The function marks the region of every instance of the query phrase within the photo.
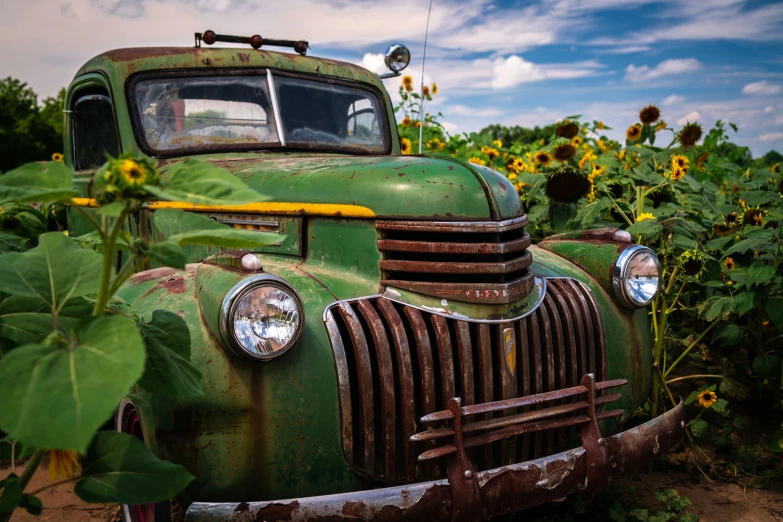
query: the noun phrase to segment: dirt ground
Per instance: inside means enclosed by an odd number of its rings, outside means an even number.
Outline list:
[[[633,485],[639,495],[650,503],[655,491],[671,487],[681,495],[688,497],[693,504],[688,511],[699,516],[702,522],[760,522],[783,521],[783,484],[774,482],[770,489],[764,490],[745,488],[734,482],[716,481],[711,485],[685,471],[672,470],[640,474],[625,480],[624,483]],[[57,485],[38,494],[45,508],[39,518],[19,510],[13,517],[13,522],[52,522],[56,521],[79,522],[110,522],[119,520],[118,506],[87,504],[78,499],[73,492],[73,483]],[[37,489],[50,483],[44,466],[32,478],[30,489]],[[0,480],[10,474],[10,468],[0,469]],[[18,475],[25,468],[16,467]]]

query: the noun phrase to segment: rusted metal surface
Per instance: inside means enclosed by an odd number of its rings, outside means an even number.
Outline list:
[[[518,258],[510,261],[498,262],[462,262],[440,261],[420,261],[385,259],[380,262],[380,269],[389,271],[448,274],[511,274],[529,267],[532,263],[532,257],[528,251]]]
[[[186,522],[241,522],[253,520],[304,522],[366,521],[379,522],[426,520],[445,522],[452,520],[457,491],[465,498],[470,497],[461,489],[456,488],[449,482],[460,480],[456,473],[453,479],[436,481],[343,494],[266,502],[194,503],[188,508]],[[472,513],[477,503],[481,512],[469,520],[478,520],[528,508],[561,498],[590,486],[587,451],[582,447],[545,457],[473,474],[481,495],[472,506],[460,506],[460,510]],[[667,451],[677,445],[684,435],[685,415],[684,406],[681,402],[677,407],[661,416],[635,428],[604,439],[605,471],[600,480],[628,474],[642,467],[659,453]]]
[[[449,411],[454,415],[453,426],[453,445],[456,454],[448,466],[448,476],[452,494],[452,522],[472,522],[479,519],[481,514],[481,494],[476,471],[467,456],[463,442],[463,433],[461,427],[462,419],[460,413],[462,401],[458,398],[451,398],[448,404]]]
[[[326,317],[326,326],[329,337],[333,347],[335,362],[335,367],[338,380],[339,394],[343,453],[351,462],[353,458],[353,412],[351,402],[351,389],[348,363],[341,335],[335,320],[333,312],[329,311]]]
[[[380,393],[380,419],[381,431],[378,435],[384,446],[384,464],[380,476],[390,478],[395,476],[396,428],[396,419],[394,375],[389,343],[383,323],[375,310],[367,301],[363,300],[358,302],[358,308],[369,328],[373,342],[377,364],[376,364]],[[376,462],[376,470],[380,464]],[[360,394],[365,390],[361,389]]]
[[[470,221],[386,221],[380,220],[375,223],[378,230],[395,231],[440,232],[457,232],[500,233],[524,227],[528,225],[528,217],[525,215],[502,221],[484,221],[482,222]]]
[[[369,351],[364,333],[358,318],[349,304],[340,303],[338,310],[348,329],[352,343],[357,371],[358,395],[358,426],[362,432],[362,436],[360,440],[359,451],[363,458],[362,469],[369,474],[375,474],[374,423],[374,403],[371,365]]]
[[[401,318],[391,302],[383,299],[378,301],[378,306],[392,336],[395,354],[399,389],[399,397],[397,403],[400,408],[400,418],[403,442],[401,449],[404,466],[404,476],[411,481],[415,476],[416,461],[413,449],[409,443],[405,442],[416,432],[416,417],[414,393],[414,379],[409,345],[405,328]],[[394,447],[387,441],[385,450],[392,459],[396,457]],[[390,438],[395,438],[394,430]],[[391,373],[393,369],[390,365],[389,372]],[[395,419],[392,415],[392,424]],[[392,426],[392,431],[396,427]]]
[[[522,229],[528,220],[523,217],[500,222],[466,222],[458,224],[450,222],[376,221],[376,227],[381,235],[377,242],[378,249],[384,256],[379,265],[383,273],[382,284],[413,291],[426,295],[473,303],[507,304],[525,297],[533,290],[533,277],[527,270],[532,262],[532,257],[526,249],[531,245],[530,236]],[[422,281],[420,274],[439,274],[437,281]]]
[[[466,433],[476,434],[484,422],[501,429],[524,421],[543,423],[544,429],[524,429],[482,445],[467,444],[469,457],[480,471],[551,453],[576,436],[578,423],[559,422],[550,408],[564,406],[563,414],[580,416],[579,409],[568,405],[581,402],[579,395],[585,392],[576,372],[589,369],[587,352],[580,358],[579,342],[586,344],[585,352],[600,350],[601,324],[584,324],[595,319],[591,310],[592,294],[565,279],[549,279],[551,290],[532,314],[511,322],[473,323],[422,310],[382,296],[363,297],[328,308],[325,318],[335,352],[344,352],[345,368],[337,361],[338,380],[349,376],[347,386],[340,386],[341,410],[358,416],[343,433],[345,455],[354,455],[355,461],[348,460],[357,471],[384,482],[444,477],[445,464],[418,463],[415,456],[436,448],[433,444],[444,432],[451,418],[448,410],[437,412],[454,397],[460,397],[469,420]],[[365,464],[365,429],[372,414],[374,467]],[[419,419],[421,429],[435,432],[413,437]],[[606,357],[595,353],[588,356],[597,364]],[[616,394],[596,404],[600,407],[617,398]],[[605,379],[605,372],[597,367],[597,380]],[[353,324],[348,310],[360,315]],[[364,390],[371,390],[373,398],[365,398]],[[341,416],[343,424],[350,423],[347,417]],[[581,330],[574,326],[580,320]],[[338,344],[333,337],[341,335]]]

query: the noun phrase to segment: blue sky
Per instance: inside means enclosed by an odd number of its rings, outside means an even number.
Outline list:
[[[588,119],[601,119],[616,129],[614,136],[619,137],[642,107],[651,103],[661,106],[664,119],[673,125],[690,120],[712,126],[718,118],[738,124],[739,132],[732,138],[760,155],[773,148],[783,152],[783,3],[748,0],[544,0],[520,2],[483,0],[468,2],[433,1],[425,81],[438,81],[440,92],[430,109],[441,111],[451,132],[470,132],[490,123],[531,126],[544,125],[571,114],[581,114]],[[410,71],[419,82],[427,1],[391,0],[5,0],[0,8],[0,43],[6,51],[0,58],[0,76],[12,75],[28,82],[42,95],[50,95],[68,82],[77,68],[91,56],[119,46],[192,45],[192,32],[212,29],[221,33],[309,39],[312,55],[332,57],[364,65],[380,73],[383,69],[381,54],[390,43],[405,43],[414,53]],[[395,93],[400,80],[386,80],[390,91]]]

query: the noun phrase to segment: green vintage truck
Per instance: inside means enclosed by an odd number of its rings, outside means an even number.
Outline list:
[[[625,432],[620,425],[646,398],[651,379],[651,340],[646,307],[657,293],[660,266],[652,250],[633,244],[627,231],[601,229],[553,236],[533,247],[525,227],[529,223],[517,192],[501,174],[448,156],[401,155],[392,103],[379,76],[355,65],[307,56],[307,42],[221,36],[210,31],[197,35],[196,47],[119,49],[99,55],[80,68],[66,94],[65,158],[89,197],[91,178],[106,156],[131,151],[156,159],[165,176],[166,167],[195,155],[232,172],[270,199],[231,208],[154,201],[126,224],[133,235],[149,235],[157,209],[179,207],[243,229],[279,232],[281,241],[253,252],[194,248],[186,271],[155,267],[135,275],[119,294],[141,313],[163,308],[185,317],[192,333],[192,362],[203,372],[204,396],[176,399],[142,392],[121,403],[115,428],[138,436],[159,456],[186,466],[197,478],[181,495],[165,504],[122,507],[126,521],[316,520],[479,520],[582,492],[589,498],[614,476],[630,472],[679,442],[685,425],[683,405]],[[386,57],[392,75],[399,74],[411,56],[403,46],[393,46]],[[205,48],[216,41],[231,41],[250,46]],[[288,46],[296,52],[269,52],[269,45]],[[69,228],[82,227],[77,213],[70,214]]]

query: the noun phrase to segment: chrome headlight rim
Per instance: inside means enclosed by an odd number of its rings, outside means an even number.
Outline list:
[[[233,354],[241,357],[263,362],[274,360],[286,353],[296,344],[304,328],[305,320],[305,314],[301,299],[296,291],[282,278],[269,274],[259,274],[244,279],[235,284],[227,293],[223,300],[220,308],[219,329],[223,345]],[[271,354],[262,354],[252,353],[244,349],[234,335],[233,329],[234,314],[239,303],[245,295],[261,286],[268,286],[280,288],[290,294],[295,301],[301,318],[299,326],[290,341],[282,348]]]
[[[641,245],[635,245],[625,249],[620,255],[615,263],[612,273],[612,283],[615,296],[622,306],[629,309],[637,309],[646,307],[654,300],[660,290],[661,266],[656,254],[653,250],[648,247]],[[642,303],[631,298],[628,294],[625,283],[632,258],[644,253],[650,254],[656,261],[658,280],[658,287],[655,292],[647,301]]]

